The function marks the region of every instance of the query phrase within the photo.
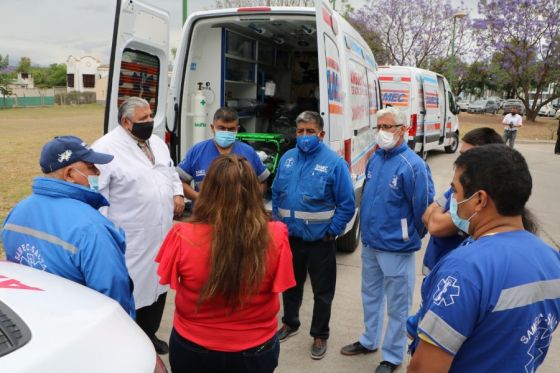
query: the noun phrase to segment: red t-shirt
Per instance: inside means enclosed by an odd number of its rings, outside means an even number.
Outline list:
[[[201,289],[209,277],[209,258],[211,250],[212,227],[204,224],[180,223],[174,225],[162,245],[156,259],[159,264],[158,271],[161,284],[168,284],[176,290],[174,328],[181,336],[208,349],[229,352],[236,352],[257,346],[272,338],[277,331],[277,316],[279,309],[279,294],[295,285],[291,252],[288,239],[287,227],[281,222],[269,222],[268,226],[271,234],[271,242],[268,250],[267,267],[262,284],[257,294],[246,300],[243,307],[232,312],[221,296],[207,300],[196,309]]]

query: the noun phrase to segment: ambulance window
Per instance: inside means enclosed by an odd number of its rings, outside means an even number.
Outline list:
[[[121,66],[121,74],[119,78],[118,101],[118,107],[129,97],[135,96],[143,98],[148,101],[155,117],[157,109],[158,89],[160,70],[160,61],[156,56],[143,52],[129,49],[125,49],[122,59]]]

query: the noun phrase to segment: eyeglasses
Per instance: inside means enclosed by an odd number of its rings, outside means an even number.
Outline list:
[[[378,124],[377,127],[378,129],[387,130],[394,128],[400,127],[404,125],[400,124],[395,125],[383,124]]]

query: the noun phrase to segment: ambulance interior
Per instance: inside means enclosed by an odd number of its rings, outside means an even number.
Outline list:
[[[274,173],[279,158],[287,149],[295,146],[295,120],[298,114],[305,110],[319,111],[319,80],[315,16],[291,15],[260,16],[245,19],[238,16],[198,21],[194,28],[185,69],[183,103],[188,109],[183,111],[182,122],[187,124],[182,127],[186,133],[181,133],[182,154],[195,143],[211,137],[210,125],[214,112],[221,106],[233,107],[238,113],[240,126],[239,137],[254,147],[269,170]],[[202,110],[207,127],[196,125]],[[250,135],[256,133],[270,134],[264,138]],[[201,93],[205,102],[204,106],[200,105]]]

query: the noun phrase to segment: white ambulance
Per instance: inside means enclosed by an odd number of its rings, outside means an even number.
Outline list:
[[[166,12],[137,0],[118,1],[113,41],[104,132],[116,127],[118,106],[128,96],[141,96],[149,101],[155,114],[155,130],[169,142],[172,158],[178,163],[193,144],[211,137],[209,125],[216,110],[222,106],[234,107],[239,115],[244,138],[256,140],[250,143],[265,153],[265,163],[273,172],[279,154],[295,144],[295,117],[303,110],[318,111],[324,119],[326,135],[325,142],[350,164],[358,204],[367,159],[374,149],[375,115],[381,104],[376,62],[372,53],[363,39],[340,15],[333,11],[327,1],[316,1],[316,8],[288,7],[257,7],[214,10],[194,13],[188,19],[183,28],[170,82],[168,87],[169,18]],[[338,242],[340,250],[351,251],[355,249],[359,240],[358,212]]]
[[[449,153],[453,153],[457,150],[459,141],[459,124],[457,116],[460,112],[449,84],[445,77],[434,72],[414,67],[396,66],[380,66],[378,71],[382,95],[383,106],[393,106],[405,111],[408,121],[409,128],[408,137],[408,145],[426,160],[428,151],[436,149],[443,149]]]

